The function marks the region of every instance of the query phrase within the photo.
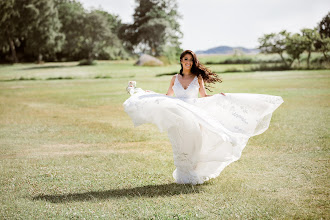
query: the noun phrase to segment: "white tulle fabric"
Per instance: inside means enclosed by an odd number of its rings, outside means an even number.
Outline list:
[[[146,123],[152,123],[158,126],[161,131],[167,131],[173,149],[174,163],[176,168],[173,174],[176,183],[185,184],[201,184],[211,178],[216,178],[226,166],[240,158],[242,151],[246,145],[250,137],[263,133],[269,126],[272,114],[283,102],[282,98],[278,96],[255,94],[226,93],[226,96],[219,94],[203,98],[198,98],[199,84],[196,76],[185,90],[176,77],[173,89],[176,97],[171,97],[161,94],[150,92],[146,92],[141,89],[136,89],[137,92],[124,102],[124,108],[136,126]]]

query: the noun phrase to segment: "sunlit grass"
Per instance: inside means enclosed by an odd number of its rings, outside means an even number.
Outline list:
[[[165,133],[160,133],[154,125],[145,125],[135,128],[130,119],[123,110],[122,104],[128,97],[125,90],[128,80],[136,80],[140,87],[162,93],[166,93],[171,76],[156,77],[157,74],[170,73],[178,70],[178,65],[163,67],[134,67],[131,62],[99,62],[97,66],[79,67],[74,63],[43,64],[44,67],[32,64],[22,64],[11,66],[0,66],[0,80],[24,77],[34,77],[45,79],[50,77],[73,76],[72,80],[38,80],[4,81],[0,82],[0,165],[1,172],[0,183],[0,218],[9,219],[86,218],[157,219],[195,219],[199,218],[212,219],[322,219],[329,219],[329,71],[295,71],[275,72],[229,73],[221,75],[224,82],[213,88],[213,92],[262,93],[282,96],[285,102],[274,113],[270,127],[264,134],[251,138],[239,161],[233,163],[224,170],[219,177],[199,186],[179,185],[173,183],[172,173],[175,168],[173,163],[171,146]],[[111,78],[95,79],[97,75],[111,76]],[[62,65],[65,67],[50,67]]]

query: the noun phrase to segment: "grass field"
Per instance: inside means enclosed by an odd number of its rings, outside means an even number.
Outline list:
[[[239,161],[232,163],[215,179],[197,186],[175,184],[172,175],[174,168],[171,146],[165,133],[160,133],[154,125],[145,125],[135,128],[121,105],[128,98],[125,88],[129,80],[136,80],[139,87],[162,93],[166,93],[171,75],[155,76],[178,71],[179,65],[160,67],[134,67],[131,61],[102,62],[95,66],[76,66],[77,63],[48,63],[41,65],[30,64],[0,65],[0,187],[0,219],[97,219],[283,219],[330,219],[329,188],[329,132],[330,74],[329,70],[235,73],[222,74],[223,83],[214,88],[214,92],[271,94],[282,96],[285,102],[274,113],[270,127],[265,133],[250,139]],[[225,69],[222,65],[210,65],[211,69]]]

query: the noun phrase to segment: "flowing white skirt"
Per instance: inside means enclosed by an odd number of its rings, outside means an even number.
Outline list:
[[[272,114],[283,102],[282,98],[278,96],[265,95],[259,94],[250,94],[228,93],[224,96],[219,94],[204,98],[182,99],[161,94],[141,92],[133,95],[124,102],[124,108],[136,126],[146,123],[156,124],[160,131],[167,131],[173,150],[174,162],[176,169],[172,175],[177,183],[192,184],[201,184],[211,178],[216,178],[226,166],[240,158],[242,151],[246,145],[250,137],[263,133],[269,126]]]

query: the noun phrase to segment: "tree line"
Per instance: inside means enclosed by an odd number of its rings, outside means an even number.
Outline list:
[[[118,16],[100,9],[85,9],[79,1],[73,0],[7,0],[0,2],[0,62],[7,62],[56,61],[72,61],[85,59],[89,61],[96,59],[105,59],[109,60],[120,59],[127,59],[136,53],[146,53],[157,56],[165,56],[169,59],[175,58],[181,50],[179,40],[182,36],[178,19],[177,4],[175,0],[136,0],[136,6],[132,24],[123,23]]]
[[[328,54],[330,50],[330,11],[319,23],[314,29],[305,28],[301,30],[301,33],[291,33],[285,30],[278,33],[274,33],[266,34],[258,39],[260,44],[259,47],[262,53],[270,54],[272,53],[276,53],[280,55],[283,65],[290,68],[296,59],[300,64],[301,55],[305,52],[307,52],[307,68],[310,68],[310,60],[312,52],[321,52],[323,55],[323,62],[330,62],[330,58]],[[285,53],[288,57],[284,56]]]

